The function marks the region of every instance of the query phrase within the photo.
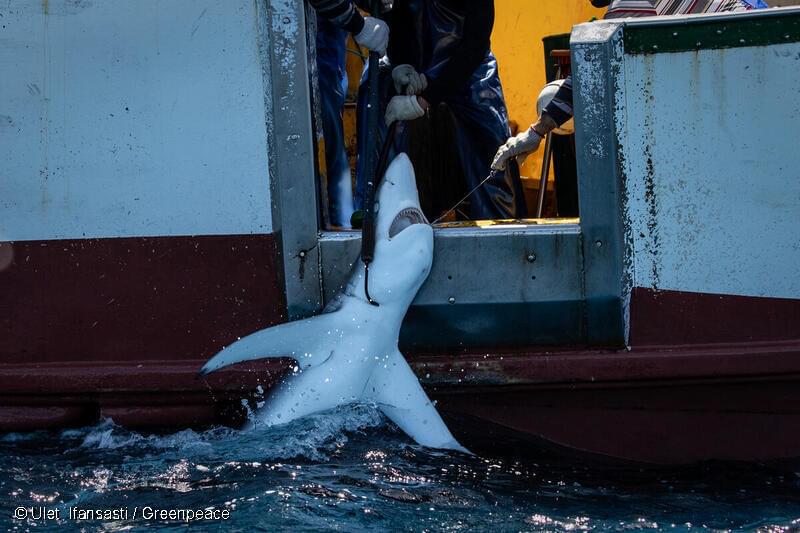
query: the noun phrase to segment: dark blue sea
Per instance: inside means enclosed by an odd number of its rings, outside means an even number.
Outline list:
[[[158,434],[132,432],[107,421],[83,429],[0,436],[0,510],[3,529],[14,531],[107,531],[156,529],[182,531],[188,526],[200,531],[608,531],[654,530],[661,531],[779,531],[800,530],[800,465],[717,463],[678,468],[648,468],[586,464],[565,458],[523,462],[434,451],[415,445],[370,406],[352,406],[300,420],[284,427],[243,431],[226,428]]]

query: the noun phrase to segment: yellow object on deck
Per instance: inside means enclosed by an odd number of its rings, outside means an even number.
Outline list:
[[[575,24],[586,22],[594,18],[602,18],[605,10],[592,7],[589,0],[539,0],[531,1],[509,0],[495,0],[495,21],[492,39],[492,50],[497,58],[499,71],[510,119],[520,130],[529,127],[536,119],[536,98],[546,83],[543,42],[544,37],[562,33],[568,33]],[[529,185],[537,186],[543,155],[539,152],[528,158],[521,170],[521,175],[536,179],[526,183],[526,189]]]

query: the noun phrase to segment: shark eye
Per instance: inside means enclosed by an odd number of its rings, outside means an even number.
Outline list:
[[[423,213],[419,210],[415,208],[408,208],[399,212],[393,221],[389,229],[389,238],[391,239],[408,227],[415,224],[427,224],[428,222]]]

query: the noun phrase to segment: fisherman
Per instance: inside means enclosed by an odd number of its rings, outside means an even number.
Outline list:
[[[417,171],[421,197],[426,205],[426,188],[420,177],[423,167],[415,156],[414,143],[421,144],[417,134],[422,122],[436,148],[448,141],[455,147],[457,171],[435,176],[437,181],[431,184],[435,193],[452,188],[452,196],[459,196],[479,185],[489,173],[492,155],[510,134],[507,113],[495,58],[490,49],[490,41],[494,20],[494,1],[488,0],[397,0],[388,19],[393,39],[389,42],[388,57],[393,68],[384,71],[383,97],[386,102],[385,125],[398,121],[395,150],[409,153]],[[468,217],[472,219],[520,218],[526,215],[523,191],[519,176],[506,172],[496,172],[468,198]],[[364,172],[358,172],[357,200],[363,194],[367,177]],[[449,201],[442,200],[429,215],[443,211]],[[451,188],[439,179],[458,179],[457,185]],[[431,159],[444,157],[442,153],[428,153]],[[424,117],[426,121],[413,124],[408,123]],[[360,134],[359,141],[365,143],[366,137]]]
[[[353,210],[352,177],[346,151],[342,114],[346,95],[347,79],[345,57],[345,49],[348,32],[353,35],[355,42],[369,50],[384,55],[388,44],[389,32],[387,24],[378,18],[361,15],[352,0],[308,0],[318,13],[316,48],[323,136],[325,141],[325,163],[331,225],[348,228]],[[381,0],[383,10],[391,9],[392,0]]]
[[[573,107],[572,80],[570,75],[565,80],[550,102],[544,109],[539,119],[529,128],[508,140],[498,150],[492,163],[492,169],[503,170],[510,158],[517,157],[519,162],[537,150],[544,138],[552,131],[567,122],[573,115]],[[595,7],[610,6],[604,18],[609,19],[614,18],[713,12],[741,11],[768,7],[764,0],[598,0],[590,0]]]

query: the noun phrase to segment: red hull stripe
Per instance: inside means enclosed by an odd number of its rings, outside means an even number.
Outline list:
[[[3,364],[90,361],[135,362],[153,360],[203,360],[239,337],[282,320],[285,315],[285,303],[278,272],[275,235],[245,235],[241,236],[221,236],[33,241],[3,243],[1,247],[13,259],[0,272],[0,360]]]
[[[700,344],[800,340],[800,300],[775,298],[739,296],[672,291],[659,291],[636,287],[632,292],[631,304],[630,345],[635,346]]]

